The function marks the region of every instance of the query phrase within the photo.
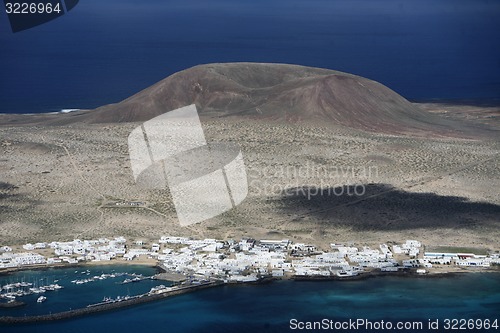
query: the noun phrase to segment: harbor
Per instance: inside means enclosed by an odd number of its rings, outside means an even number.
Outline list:
[[[140,304],[150,302],[156,301],[170,297],[187,293],[220,285],[220,282],[210,281],[182,286],[166,287],[152,290],[143,294],[132,296],[126,296],[122,298],[112,299],[107,299],[95,304],[89,304],[88,307],[51,314],[32,316],[13,317],[5,316],[0,317],[0,323],[5,324],[13,324],[51,321],[68,319],[80,316],[92,314],[100,312],[108,311]]]
[[[2,286],[0,293],[0,298],[9,301],[6,303],[14,303],[16,300],[16,298],[36,294],[40,294],[52,291],[63,289],[61,285],[54,283],[47,285],[43,285],[35,286],[34,283],[24,282],[16,282],[18,283],[13,283]]]
[[[21,247],[31,252],[17,252],[15,247],[2,247],[0,285],[0,323],[23,323],[64,319],[141,304],[216,286],[250,284],[264,284],[279,280],[308,281],[358,281],[373,278],[389,279],[402,277],[415,278],[450,276],[457,273],[478,272],[498,272],[500,260],[498,251],[480,251],[475,249],[445,248],[434,247],[430,252],[426,246],[417,240],[380,244],[376,247],[352,243],[331,243],[328,248],[320,248],[313,244],[295,243],[287,239],[275,240],[258,240],[249,238],[238,240],[196,239],[163,235],[158,241],[132,240],[121,238],[26,244]]]
[[[276,330],[289,319],[290,313],[299,311],[307,304],[318,304],[309,308],[310,313],[321,318],[333,313],[340,319],[346,310],[369,312],[372,316],[381,317],[389,310],[396,318],[404,318],[401,309],[407,308],[407,302],[411,301],[411,306],[420,309],[422,317],[441,318],[447,314],[440,309],[440,304],[452,298],[455,302],[451,306],[454,312],[468,313],[472,317],[480,313],[489,318],[499,317],[493,306],[484,307],[479,304],[497,304],[500,293],[500,274],[481,273],[477,274],[443,275],[439,280],[408,273],[403,279],[398,276],[390,275],[354,280],[348,283],[332,280],[298,281],[283,280],[251,286],[239,283],[214,285],[210,287],[190,288],[181,289],[178,294],[159,295],[130,299],[117,300],[117,295],[105,300],[101,297],[98,301],[82,308],[50,315],[36,316],[26,315],[27,319],[17,318],[3,318],[0,322],[0,329],[9,328],[16,332],[24,332],[49,327],[58,332],[85,330],[94,331],[113,325],[118,329],[128,326],[134,327],[140,317],[142,330],[152,330],[159,325],[169,325],[177,328],[210,326],[222,319],[228,326],[238,309],[244,309],[258,319],[257,325],[249,325],[254,330],[268,322]],[[460,290],[459,294],[452,293],[448,287],[452,283]],[[78,286],[93,291],[92,284]],[[81,294],[87,301],[91,295]],[[166,289],[159,284],[158,290]],[[213,313],[219,316],[212,320]],[[40,307],[48,306],[44,302]]]

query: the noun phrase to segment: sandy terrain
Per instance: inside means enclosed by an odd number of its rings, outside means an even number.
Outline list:
[[[315,126],[304,124],[242,118],[201,119],[208,142],[230,142],[240,144],[247,169],[250,194],[240,206],[213,219],[188,227],[179,226],[168,190],[147,190],[134,183],[128,157],[127,136],[140,123],[104,124],[72,124],[63,126],[11,125],[0,126],[0,245],[121,235],[133,239],[156,239],[165,234],[196,237],[235,238],[244,237],[289,239],[313,242],[326,248],[330,242],[352,241],[369,244],[385,241],[400,241],[410,238],[418,239],[428,244],[483,247],[499,250],[500,228],[500,173],[499,142],[492,139],[473,139],[377,134],[336,126]],[[147,203],[144,207],[112,207],[114,202],[139,201]],[[442,112],[443,108],[426,104],[427,111]],[[484,123],[484,119],[477,115],[477,123]],[[452,112],[452,106],[446,106],[447,113]]]

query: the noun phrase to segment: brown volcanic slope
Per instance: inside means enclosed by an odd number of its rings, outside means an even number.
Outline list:
[[[424,111],[395,92],[379,83],[365,78],[337,71],[293,65],[250,63],[226,63],[201,65],[176,73],[119,103],[107,105],[88,112],[75,112],[68,115],[41,115],[3,120],[11,124],[22,123],[66,124],[77,122],[100,123],[110,123],[144,121],[174,109],[195,103],[202,116],[219,117],[235,116],[293,122],[314,122],[382,133],[407,133],[425,135],[432,133],[436,135],[473,137],[479,132],[490,136],[492,131],[485,130],[485,126],[448,119],[439,115]]]
[[[467,135],[475,131],[471,127],[425,112],[392,90],[377,82],[361,77],[337,71],[293,65],[249,63],[228,63],[201,65],[176,73],[119,103],[103,106],[83,116],[84,120],[95,123],[144,121],[171,110],[195,103],[202,115],[222,117],[237,115],[258,118],[292,121],[314,121],[364,130],[391,133],[425,133],[432,132],[444,135]]]

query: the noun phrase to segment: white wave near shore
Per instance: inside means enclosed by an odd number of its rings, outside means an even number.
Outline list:
[[[52,112],[47,113],[49,114],[64,114],[77,111],[79,111],[82,109],[75,108],[71,108],[69,109],[61,109],[60,111]]]

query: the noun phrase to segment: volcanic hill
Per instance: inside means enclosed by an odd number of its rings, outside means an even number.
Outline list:
[[[100,107],[86,114],[82,117],[85,122],[98,123],[108,123],[146,121],[156,116],[177,108],[192,104],[196,104],[201,115],[213,117],[242,116],[251,118],[293,122],[313,122],[383,133],[426,133],[431,132],[443,135],[454,135],[459,130],[464,134],[472,130],[461,124],[424,111],[384,85],[366,78],[337,71],[295,65],[254,63],[225,63],[217,64],[199,65],[172,75],[144,90],[118,103]]]

